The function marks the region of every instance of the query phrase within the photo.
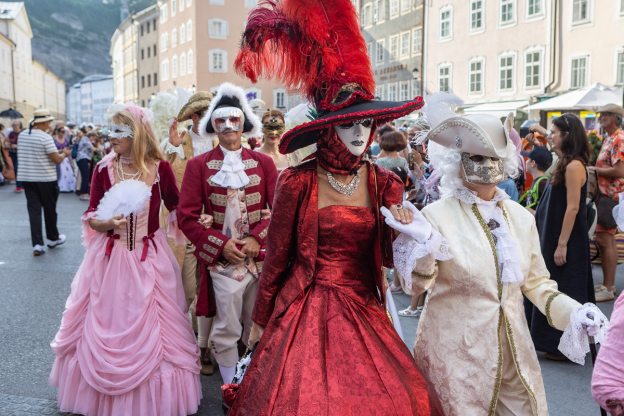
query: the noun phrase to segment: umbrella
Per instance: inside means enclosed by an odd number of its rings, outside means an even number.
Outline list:
[[[10,109],[0,112],[0,117],[11,118],[23,118],[23,115],[17,111],[13,109],[10,108]]]
[[[527,107],[526,110],[587,110],[596,111],[603,106],[610,103],[620,103],[622,100],[623,90],[619,88],[606,86],[600,83],[596,83],[587,87],[569,92]]]

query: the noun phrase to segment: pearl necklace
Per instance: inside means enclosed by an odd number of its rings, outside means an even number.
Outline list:
[[[141,171],[139,170],[134,174],[128,174],[124,172],[123,167],[123,163],[118,160],[117,167],[117,174],[120,180],[120,181],[131,180],[138,180],[141,176]]]
[[[334,178],[331,172],[327,171],[328,180],[331,186],[337,191],[342,194],[346,195],[347,197],[351,197],[357,188],[360,182],[361,176],[359,170],[349,184],[344,184]]]

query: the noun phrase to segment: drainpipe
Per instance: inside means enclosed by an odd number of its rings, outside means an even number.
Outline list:
[[[544,89],[544,93],[547,93],[549,88],[555,83],[555,74],[556,52],[556,45],[557,37],[556,39],[557,27],[557,13],[559,0],[553,0],[554,6],[553,14],[552,19],[552,41],[551,46],[552,44],[551,59],[551,81]]]
[[[16,50],[15,49],[16,45],[14,43],[11,50],[11,59],[12,75],[13,95],[13,103],[15,107],[17,104],[16,98],[15,77],[15,66],[14,64],[15,60],[14,55]]]

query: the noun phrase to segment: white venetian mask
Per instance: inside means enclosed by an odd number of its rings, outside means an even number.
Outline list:
[[[343,124],[334,125],[334,129],[337,135],[351,153],[357,156],[362,155],[366,148],[369,139],[372,126],[372,119],[365,119],[348,122]]]
[[[461,158],[462,168],[463,166],[465,180],[470,183],[489,184],[497,184],[502,182],[505,180],[504,169],[504,160],[499,158],[493,158],[476,154],[462,153]]]
[[[123,124],[119,125],[111,121],[109,124],[109,132],[108,134],[109,138],[119,138],[117,139],[126,138],[133,138],[133,132],[130,126]]]
[[[211,121],[213,128],[217,133],[221,133],[229,129],[236,132],[240,131],[243,127],[245,119],[243,111],[241,109],[234,107],[222,107],[214,110],[211,116]]]

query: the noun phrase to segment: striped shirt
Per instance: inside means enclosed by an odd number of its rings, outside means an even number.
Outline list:
[[[57,177],[56,166],[48,155],[52,153],[59,153],[54,143],[54,139],[43,131],[33,128],[30,134],[27,129],[21,132],[18,138],[18,150],[17,148],[18,163],[17,180],[24,182],[48,182],[57,181]]]

